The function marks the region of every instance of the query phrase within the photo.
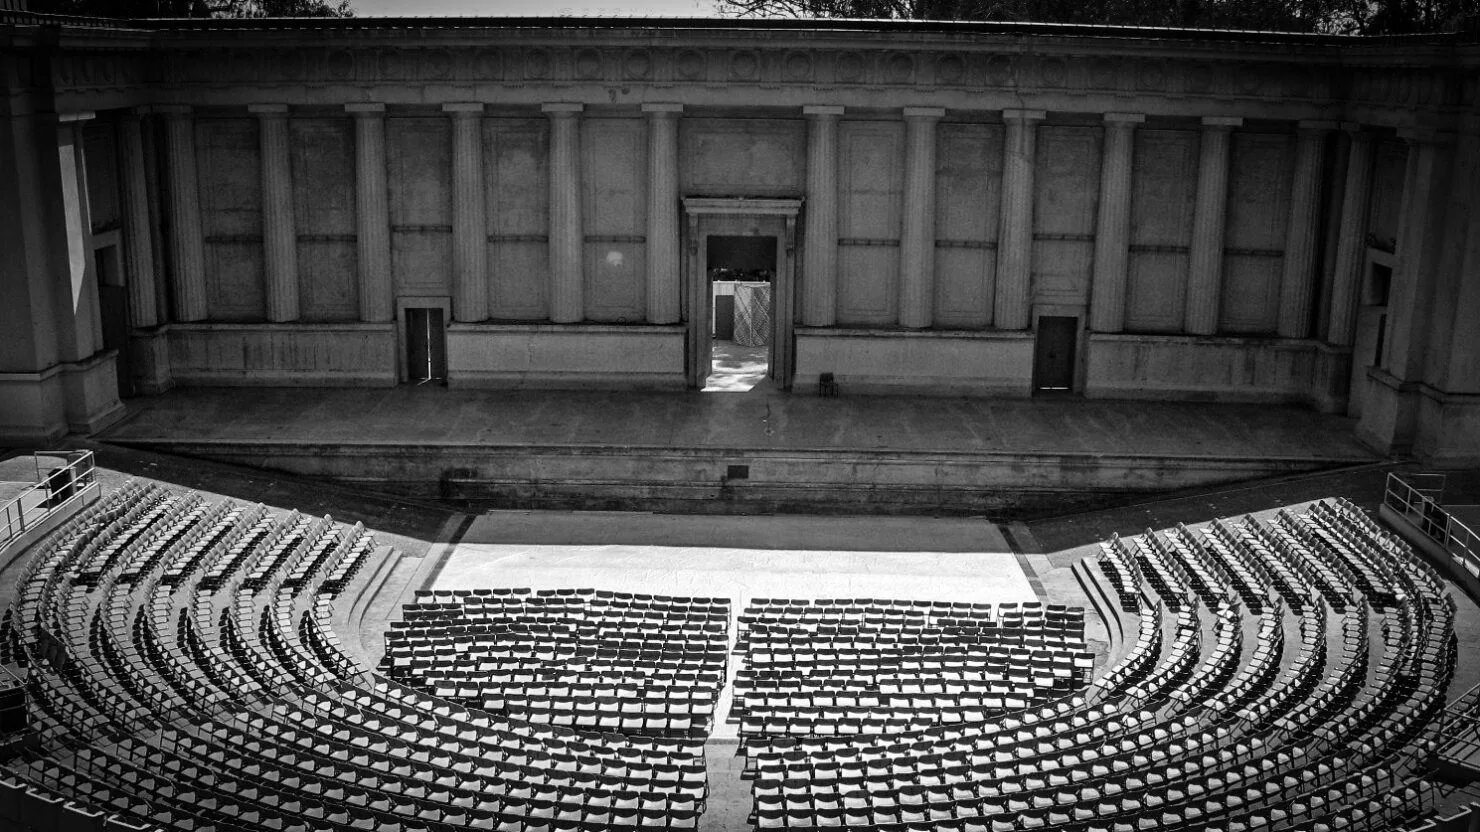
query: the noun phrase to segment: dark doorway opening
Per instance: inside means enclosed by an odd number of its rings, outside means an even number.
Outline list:
[[[1077,334],[1079,318],[1070,316],[1039,316],[1035,346],[1034,371],[1034,392],[1040,394],[1067,394],[1073,391]]]
[[[772,353],[775,278],[777,266],[777,238],[773,236],[708,236],[706,240],[705,260],[709,293],[710,355],[702,361],[709,369],[703,390],[725,392],[747,392],[767,377]]]
[[[407,379],[409,383],[417,385],[432,383],[446,385],[446,346],[444,312],[441,308],[412,307],[405,309],[407,362]]]
[[[120,267],[118,246],[110,245],[94,249],[94,264],[97,281],[101,323],[104,349],[116,350],[115,363],[118,395],[121,399],[136,396],[129,345],[129,316],[127,292]]]

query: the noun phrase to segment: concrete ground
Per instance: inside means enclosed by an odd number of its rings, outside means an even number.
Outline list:
[[[712,371],[706,380],[703,392],[748,392],[765,380],[768,372],[769,346],[748,346],[725,340],[714,340],[711,363]]]

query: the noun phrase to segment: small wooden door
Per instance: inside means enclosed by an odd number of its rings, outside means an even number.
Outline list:
[[[1034,390],[1038,393],[1068,393],[1072,391],[1074,382],[1078,318],[1070,316],[1039,316],[1038,321],[1034,366]]]
[[[410,384],[446,383],[446,347],[443,309],[414,307],[405,309],[407,357],[407,379]]]

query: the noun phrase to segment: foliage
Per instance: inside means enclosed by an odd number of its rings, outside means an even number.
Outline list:
[[[353,17],[352,0],[29,0],[29,11],[58,14],[120,18],[177,17],[206,18],[323,17]]]
[[[983,21],[1028,21],[1050,23],[1239,29],[1348,34],[1399,34],[1450,30],[1480,20],[1480,0],[717,0],[722,13],[739,17],[893,19]]]

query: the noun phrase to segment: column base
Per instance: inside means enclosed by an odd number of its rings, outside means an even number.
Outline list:
[[[135,392],[141,395],[156,395],[164,393],[174,386],[171,370],[169,342],[169,328],[167,325],[146,329],[130,330],[129,339],[130,370]]]
[[[1480,393],[1449,393],[1424,385],[1419,392],[1417,427],[1412,453],[1424,464],[1439,467],[1467,467],[1480,466]]]
[[[1363,401],[1360,419],[1355,429],[1357,439],[1380,453],[1392,456],[1407,456],[1413,451],[1420,398],[1418,382],[1404,382],[1383,369],[1372,367],[1366,373],[1367,393]]]
[[[69,431],[75,433],[92,434],[109,426],[123,417],[127,411],[119,399],[116,366],[117,350],[104,350],[87,359],[62,365],[60,375],[65,397],[65,412]]]
[[[54,443],[70,433],[90,434],[105,428],[124,416],[127,412],[117,396],[116,351],[107,350],[81,361],[59,364],[38,372],[28,373],[0,373],[0,443],[23,446],[42,446]]]

